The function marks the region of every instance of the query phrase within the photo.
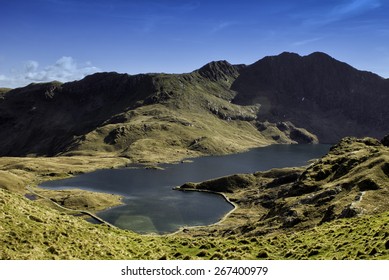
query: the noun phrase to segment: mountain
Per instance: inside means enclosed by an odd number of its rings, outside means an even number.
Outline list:
[[[82,80],[62,84],[58,82],[35,84],[5,92],[0,100],[0,121],[2,128],[0,132],[0,156],[19,156],[34,155],[41,156],[70,155],[97,155],[102,154],[127,157],[135,161],[169,161],[207,154],[221,154],[241,151],[248,148],[274,143],[295,143],[301,141],[316,141],[315,137],[303,129],[299,129],[291,123],[286,123],[283,131],[277,129],[275,124],[268,124],[274,127],[272,134],[258,131],[255,121],[258,105],[243,106],[230,103],[236,93],[230,89],[231,84],[238,76],[244,65],[232,65],[225,61],[212,62],[193,72],[179,75],[159,74],[146,74],[132,75],[113,73],[99,73],[88,76]]]
[[[219,223],[205,227],[186,228],[173,236],[143,236],[126,231],[92,224],[53,207],[52,202],[90,211],[119,204],[118,197],[107,193],[92,193],[80,190],[50,191],[34,187],[43,181],[57,179],[104,168],[115,168],[135,162],[148,163],[175,161],[194,156],[230,153],[271,143],[315,143],[319,140],[323,142],[338,141],[343,134],[373,136],[388,133],[388,81],[374,74],[357,70],[322,53],[302,57],[296,54],[285,53],[274,57],[266,57],[251,65],[232,65],[225,61],[212,62],[188,74],[140,74],[96,73],[76,82],[32,84],[18,89],[0,89],[0,259],[279,259],[387,259],[389,255],[388,223],[389,135],[380,141],[369,137],[360,138],[346,137],[332,147],[328,154],[306,166],[233,175],[200,183],[188,183],[180,188],[221,192],[238,207]],[[44,194],[48,199],[38,198],[34,193]],[[27,184],[34,188],[34,192],[26,189]]]
[[[291,53],[283,53],[277,56],[266,57],[251,65],[233,65],[225,61],[214,61],[190,73],[182,74],[147,74],[131,75],[114,73],[96,73],[81,80],[62,84],[58,82],[35,84],[12,90],[4,89],[0,96],[0,156],[12,156],[105,155],[126,157],[135,162],[159,162],[174,161],[189,157],[237,152],[250,148],[275,143],[299,143],[336,142],[345,136],[363,136],[382,137],[389,129],[389,112],[386,107],[389,102],[389,81],[371,73],[357,70],[322,53],[314,53],[304,57]]]
[[[258,117],[259,121],[281,122],[287,120],[317,135],[321,142],[335,143],[345,136],[370,136],[380,138],[389,130],[389,112],[386,107],[389,102],[389,80],[372,73],[358,70],[323,53],[318,52],[305,56],[285,52],[277,56],[268,56],[243,69],[231,87],[237,94],[232,102],[243,105],[261,104]]]

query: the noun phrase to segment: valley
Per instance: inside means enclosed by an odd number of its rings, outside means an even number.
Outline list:
[[[180,74],[140,74],[96,73],[78,81],[65,83],[55,82],[29,85],[22,88],[0,90],[0,239],[1,244],[0,259],[387,259],[389,255],[388,201],[389,171],[388,125],[389,81],[370,72],[360,71],[321,52],[305,56],[283,52],[278,56],[266,57],[251,65],[233,65],[225,61],[212,62],[190,73]],[[75,209],[95,212],[124,203],[121,197],[107,192],[98,193],[80,189],[62,190],[47,190],[36,187],[43,181],[62,179],[102,169],[116,169],[138,164],[146,168],[156,168],[163,163],[176,163],[193,158],[231,154],[274,144],[312,144],[329,143],[333,145],[328,154],[307,165],[232,175],[202,182],[186,182],[179,190],[203,190],[222,193],[238,207],[217,225],[183,229],[172,235],[143,235],[102,225],[94,225],[54,207],[49,201],[31,196],[26,186],[60,204]]]

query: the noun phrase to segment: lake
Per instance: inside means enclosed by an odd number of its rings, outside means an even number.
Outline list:
[[[234,207],[220,195],[198,192],[184,192],[171,189],[187,182],[198,182],[218,177],[239,173],[250,173],[274,168],[300,166],[307,164],[308,160],[320,157],[328,152],[330,145],[317,144],[319,145],[273,145],[260,148],[256,148],[244,153],[221,156],[204,157],[192,159],[192,162],[176,164],[163,164],[159,166],[165,169],[126,168],[101,170],[66,179],[41,183],[41,187],[56,189],[77,188],[119,194],[124,196],[124,205],[112,208],[98,213],[99,217],[120,228],[127,229],[140,233],[156,233],[160,234],[173,232],[182,227],[189,226],[209,225],[217,222]]]

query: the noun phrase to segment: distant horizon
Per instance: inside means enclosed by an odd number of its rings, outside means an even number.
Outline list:
[[[323,52],[360,70],[372,72],[384,78],[389,78],[389,2],[381,0],[303,0],[291,1],[285,0],[261,1],[244,0],[240,1],[172,0],[146,0],[142,1],[122,0],[39,0],[35,1],[16,0],[3,2],[0,23],[3,28],[2,41],[0,48],[0,87],[20,87],[30,83],[57,80],[64,82],[81,79],[87,75],[98,72],[115,72],[132,74],[145,73],[187,73],[211,61],[226,60],[233,64],[251,64],[265,56],[280,54],[285,51],[305,55],[317,51]]]

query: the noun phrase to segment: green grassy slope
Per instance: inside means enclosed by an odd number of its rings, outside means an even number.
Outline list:
[[[143,236],[126,231],[110,228],[104,225],[93,225],[79,218],[73,217],[28,200],[16,194],[0,189],[0,259],[389,259],[389,212],[376,215],[337,220],[308,230],[291,233],[274,234],[263,236],[249,237],[235,236],[199,237],[174,235],[166,236]]]
[[[153,77],[153,85],[159,90],[139,103],[140,106],[115,115],[105,121],[97,128],[85,134],[84,138],[71,148],[65,155],[93,155],[97,152],[103,152],[127,157],[136,162],[159,162],[176,161],[183,158],[204,155],[224,154],[241,151],[254,147],[277,143],[273,136],[259,131],[255,125],[256,114],[258,110],[258,106],[242,106],[231,104],[230,101],[234,94],[229,88],[230,82],[223,80],[222,82],[210,80],[202,76],[197,71],[189,74],[177,75],[167,75],[161,74]],[[285,132],[278,131],[278,135],[283,135],[282,140],[287,143],[293,142]]]
[[[11,90],[10,88],[0,88],[0,97],[1,99],[3,95],[7,92]]]
[[[186,188],[195,188],[221,192],[237,205],[237,209],[219,224],[206,227],[187,228],[175,234],[164,236],[146,236],[102,225],[93,225],[78,217],[74,217],[52,208],[38,200],[29,200],[21,194],[0,189],[0,259],[389,259],[388,159],[389,148],[372,138],[357,139],[353,138],[346,138],[332,148],[326,156],[306,168],[287,168],[220,178],[197,184],[185,184]],[[26,158],[25,166],[29,165],[30,170],[24,172],[33,174],[34,162]],[[47,172],[51,165],[46,163]],[[64,165],[63,170],[72,166]]]

